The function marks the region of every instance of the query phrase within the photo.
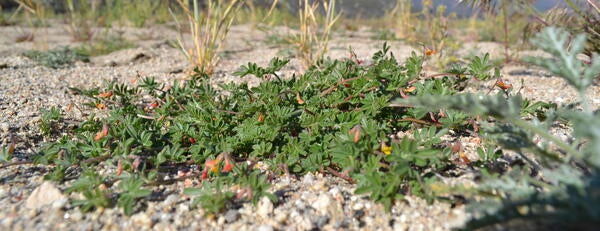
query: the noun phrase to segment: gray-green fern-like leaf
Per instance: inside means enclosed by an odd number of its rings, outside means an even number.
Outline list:
[[[593,57],[591,65],[587,65],[577,58],[578,54],[582,53],[585,47],[586,37],[583,33],[571,39],[571,35],[563,29],[553,27],[549,27],[544,29],[531,40],[532,43],[542,50],[551,54],[553,58],[527,57],[524,60],[542,67],[554,74],[563,78],[580,92],[584,92],[593,82],[593,79],[600,75],[600,60],[597,56]]]
[[[474,115],[487,116],[492,116],[499,119],[505,119],[518,118],[520,114],[522,99],[520,95],[508,98],[508,99],[502,94],[498,94],[493,96],[489,96],[480,94],[467,94],[461,94],[449,96],[445,95],[428,95],[417,97],[412,97],[404,99],[396,99],[390,106],[401,105],[408,105],[416,107],[423,107],[432,111],[442,109],[449,109],[461,111]]]

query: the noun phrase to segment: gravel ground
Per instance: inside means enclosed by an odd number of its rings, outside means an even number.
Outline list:
[[[0,230],[188,230],[427,230],[446,230],[462,225],[469,217],[463,206],[436,202],[428,205],[424,200],[408,195],[405,200],[397,202],[390,213],[386,213],[382,206],[369,201],[365,196],[353,194],[355,186],[339,178],[318,174],[309,174],[298,179],[287,176],[274,178],[271,191],[281,199],[276,205],[265,199],[260,201],[257,206],[243,204],[217,216],[205,216],[202,209],[192,209],[190,199],[183,194],[184,187],[199,184],[198,179],[153,188],[153,199],[137,214],[127,218],[119,209],[107,209],[84,213],[70,204],[63,193],[68,185],[55,185],[43,182],[43,175],[50,170],[46,166],[18,165],[0,169]],[[186,62],[181,54],[167,42],[178,34],[164,25],[145,29],[117,28],[125,37],[136,41],[137,47],[94,58],[91,63],[78,63],[71,68],[53,69],[41,66],[23,56],[22,52],[41,47],[40,42],[14,43],[20,32],[28,28],[0,27],[0,89],[0,143],[5,146],[13,136],[17,144],[14,161],[25,160],[34,155],[41,144],[47,140],[39,132],[40,110],[55,106],[65,110],[72,105],[77,106],[66,113],[67,126],[71,126],[93,110],[76,107],[85,102],[83,98],[70,92],[69,87],[87,88],[100,87],[107,81],[133,82],[139,76],[152,76],[167,84],[174,79],[183,79]],[[269,35],[252,29],[248,26],[234,26],[220,64],[216,71],[215,82],[246,81],[256,85],[258,79],[233,77],[231,73],[241,65],[252,61],[264,66],[272,57],[286,53],[286,47],[268,42]],[[524,66],[510,65],[503,68],[502,72],[508,80],[528,98],[565,104],[575,101],[576,93],[567,87],[565,82],[542,71]],[[329,55],[334,58],[348,57],[347,47],[352,47],[360,59],[367,59],[381,47],[382,41],[371,40],[372,35],[366,30],[359,31],[334,37]],[[47,29],[47,47],[74,45],[60,24]],[[502,47],[494,43],[473,43],[464,45],[463,54],[480,54],[490,51],[492,58],[501,56]],[[416,49],[399,42],[391,42],[392,51],[401,61]],[[467,172],[459,177],[446,179],[448,184],[473,184],[474,175]],[[282,72],[283,77],[302,71],[298,60],[293,60]],[[588,94],[595,109],[600,105],[600,88],[596,84]],[[471,86],[472,90],[489,88],[494,82],[480,82]],[[270,34],[276,35],[289,33],[286,28],[275,28]],[[114,166],[105,166],[106,171],[114,171]],[[461,138],[467,146],[469,142],[467,138]]]

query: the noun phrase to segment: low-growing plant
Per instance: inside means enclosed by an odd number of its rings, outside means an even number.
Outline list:
[[[9,140],[7,145],[2,145],[0,152],[0,163],[5,163],[10,161],[15,151],[16,145],[16,138],[13,136],[15,135],[10,135]]]
[[[131,0],[127,1],[122,1],[123,7],[123,14],[126,18],[133,26],[138,27],[142,27],[146,25],[148,21],[159,16],[162,16],[162,20],[166,20],[169,16],[168,9],[168,1],[158,0]]]
[[[1,5],[0,8],[0,26],[6,26],[13,25],[14,23],[11,19],[10,14],[3,9]]]
[[[108,33],[95,37],[94,39],[74,48],[73,49],[79,54],[83,56],[91,57],[103,55],[111,53],[120,50],[134,47],[134,44],[123,37],[122,34],[116,33]]]
[[[60,110],[56,107],[51,107],[49,110],[43,109],[41,111],[42,116],[40,121],[39,126],[40,129],[44,135],[51,135],[56,125],[56,123],[61,122],[61,114]]]
[[[266,80],[251,89],[247,84],[222,84],[217,90],[201,70],[183,83],[176,82],[169,88],[151,78],[145,78],[136,86],[112,82],[105,88],[77,91],[91,99],[88,105],[106,116],[92,116],[74,129],[73,133],[45,146],[34,159],[34,163],[55,165],[54,169],[45,177],[57,181],[76,180],[68,191],[82,193],[72,202],[86,211],[101,207],[121,206],[127,215],[139,210],[151,187],[192,178],[200,181],[201,187],[184,189],[184,193],[195,197],[193,204],[203,208],[208,213],[219,213],[238,203],[257,202],[264,196],[276,202],[276,197],[268,192],[270,174],[302,175],[309,172],[320,172],[337,176],[357,185],[357,193],[364,193],[390,210],[396,201],[408,194],[420,196],[430,201],[438,198],[438,192],[448,190],[439,183],[438,176],[454,165],[451,160],[458,150],[445,140],[450,131],[472,131],[514,150],[532,150],[550,160],[558,158],[552,151],[529,142],[515,142],[531,136],[532,132],[522,131],[534,127],[522,118],[524,111],[531,112],[527,117],[553,119],[553,115],[537,116],[553,109],[537,103],[522,104],[519,98],[505,98],[514,94],[506,84],[494,84],[503,93],[493,97],[465,95],[456,95],[470,79],[500,78],[499,72],[490,66],[488,58],[475,58],[466,67],[454,66],[452,73],[436,76],[422,76],[424,57],[414,54],[401,65],[389,52],[390,47],[384,44],[383,49],[374,54],[370,66],[353,59],[339,60],[322,59],[300,76],[293,76],[289,79],[282,78],[277,74],[289,61],[275,58],[264,68],[250,62],[234,74],[240,76],[251,75]],[[484,167],[502,153],[486,141],[477,153],[482,157],[476,164]],[[572,154],[571,145],[555,139],[549,139],[576,160],[580,157]],[[469,115],[492,116],[505,123],[495,126]],[[169,175],[173,168],[184,168],[191,174],[178,177]],[[547,139],[547,130],[533,132]],[[578,78],[572,79],[583,87],[588,83]],[[97,171],[102,165],[115,171]],[[267,172],[257,169],[258,164],[267,166]],[[395,98],[405,98],[393,104],[389,102]]]
[[[388,25],[391,25],[396,35],[390,38],[401,39],[422,50],[430,59],[429,65],[437,69],[443,69],[450,63],[457,62],[456,53],[461,46],[454,37],[450,36],[450,31],[449,27],[450,21],[458,19],[455,14],[446,12],[447,6],[443,4],[434,5],[434,2],[430,0],[422,1],[421,4],[422,9],[421,12],[412,12],[412,1],[402,0],[397,0],[394,8],[383,16],[382,20]]]
[[[77,61],[81,61],[88,62],[89,60],[88,56],[79,53],[73,49],[69,47],[60,47],[45,51],[28,51],[22,54],[25,56],[45,66],[53,68],[62,68],[70,66]]]
[[[484,195],[489,195],[483,203],[472,203],[470,208],[474,215],[474,219],[468,223],[467,229],[474,229],[519,218],[552,221],[557,217],[560,221],[575,224],[570,227],[589,226],[597,224],[600,216],[596,208],[600,203],[598,195],[598,173],[600,166],[600,120],[597,112],[592,111],[585,93],[600,74],[600,58],[595,54],[589,65],[576,58],[584,50],[586,37],[579,34],[569,43],[570,35],[562,29],[546,28],[533,39],[532,43],[551,55],[551,58],[535,57],[526,58],[526,61],[539,66],[562,78],[579,93],[579,101],[581,109],[565,106],[543,111],[543,117],[534,117],[529,120],[522,118],[523,108],[533,104],[525,103],[520,95],[504,95],[486,96],[479,94],[462,94],[441,97],[433,95],[397,100],[395,103],[427,108],[427,110],[452,109],[489,119],[482,127],[483,136],[520,155],[527,164],[521,168],[515,168],[506,175],[484,174],[483,184],[476,189]],[[548,131],[555,123],[565,123],[573,128],[571,141],[566,141]],[[535,141],[537,136],[541,141]]]
[[[416,108],[388,108],[389,100],[399,96],[412,97],[427,94],[454,95],[459,87],[460,80],[452,75],[439,78],[421,78],[421,72],[424,58],[414,54],[402,65],[390,54],[388,45],[384,45],[382,50],[373,55],[373,64],[366,66],[355,60],[322,60],[304,74],[287,79],[280,78],[277,73],[289,61],[274,58],[266,68],[250,63],[234,74],[241,76],[252,75],[268,80],[251,89],[245,84],[224,84],[219,91],[210,85],[205,73],[199,72],[184,83],[174,83],[170,89],[150,78],[143,79],[137,87],[113,82],[104,89],[81,90],[77,92],[93,99],[87,106],[105,111],[106,117],[91,117],[76,128],[74,133],[46,146],[35,159],[36,163],[55,164],[55,168],[47,177],[61,182],[75,176],[88,186],[72,188],[85,196],[76,202],[86,210],[115,204],[106,202],[106,198],[112,198],[129,212],[136,210],[133,201],[141,200],[146,193],[120,200],[125,195],[112,185],[125,180],[120,174],[142,180],[142,187],[173,182],[163,180],[167,173],[161,169],[183,166],[192,170],[201,181],[202,186],[197,189],[186,189],[186,193],[198,197],[193,201],[209,213],[217,213],[234,204],[247,201],[256,203],[262,196],[277,200],[268,190],[267,174],[254,168],[256,163],[266,164],[271,173],[303,174],[317,171],[338,176],[350,182],[358,184],[358,193],[368,193],[371,198],[382,203],[389,210],[396,200],[408,193],[433,200],[436,194],[427,186],[438,180],[434,174],[448,167],[451,150],[441,138],[448,131],[443,124],[458,130],[471,127],[467,117],[456,111],[433,112]],[[79,170],[92,171],[101,161],[116,167],[116,174],[81,174]],[[410,132],[411,136],[398,137],[394,134],[399,131]],[[479,73],[467,73],[468,78]],[[184,177],[175,180],[189,179]]]
[[[197,0],[193,0],[190,9],[190,2],[185,0],[177,0],[187,20],[187,25],[191,34],[192,46],[187,46],[183,37],[183,29],[177,18],[173,15],[181,35],[177,39],[177,44],[179,49],[185,56],[193,68],[197,68],[201,71],[211,75],[219,61],[218,52],[222,45],[241,5],[239,0],[208,0],[205,10],[201,10],[201,2]]]

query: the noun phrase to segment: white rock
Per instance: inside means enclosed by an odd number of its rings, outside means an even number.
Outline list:
[[[393,228],[393,230],[398,231],[403,231],[408,229],[409,228],[405,225],[407,224],[400,223],[396,222],[398,223],[394,223]]]
[[[261,225],[256,229],[259,231],[272,231],[274,230],[272,226],[268,225]]]
[[[55,201],[51,204],[51,207],[54,209],[60,209],[62,208],[67,204],[68,200],[66,197]]]
[[[353,211],[354,210],[360,210],[364,208],[364,204],[359,202],[357,203],[352,206]]]
[[[400,223],[404,223],[408,220],[407,219],[406,215],[402,214],[403,215],[400,215],[399,219]]]
[[[340,190],[337,188],[335,187],[331,189],[330,188],[329,193],[333,196],[338,196],[336,195],[340,194]]]
[[[274,207],[272,203],[267,197],[262,197],[258,204],[257,211],[257,213],[258,215],[264,218],[268,218],[273,211]]]
[[[275,221],[277,221],[279,223],[285,223],[288,219],[288,214],[284,212],[277,212],[275,215]]]
[[[326,194],[322,194],[310,205],[318,211],[321,212],[326,212],[327,208],[330,206],[331,202],[331,201],[330,197]]]
[[[152,224],[151,218],[146,214],[144,213],[138,213],[133,215],[132,215],[130,219],[133,223],[134,226],[139,227],[149,228]]]
[[[52,205],[56,202],[56,206],[59,208],[63,206],[68,199],[61,192],[53,183],[46,181],[37,187],[27,199],[25,203],[25,207],[29,209],[38,209],[44,206],[48,205]]]
[[[303,178],[303,181],[302,181],[304,184],[311,185],[313,184],[315,180],[314,176],[310,173],[306,174]]]

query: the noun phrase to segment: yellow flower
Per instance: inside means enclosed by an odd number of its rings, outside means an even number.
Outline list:
[[[390,155],[392,151],[392,147],[391,146],[387,146],[385,142],[381,142],[381,152],[382,152],[386,155]]]

